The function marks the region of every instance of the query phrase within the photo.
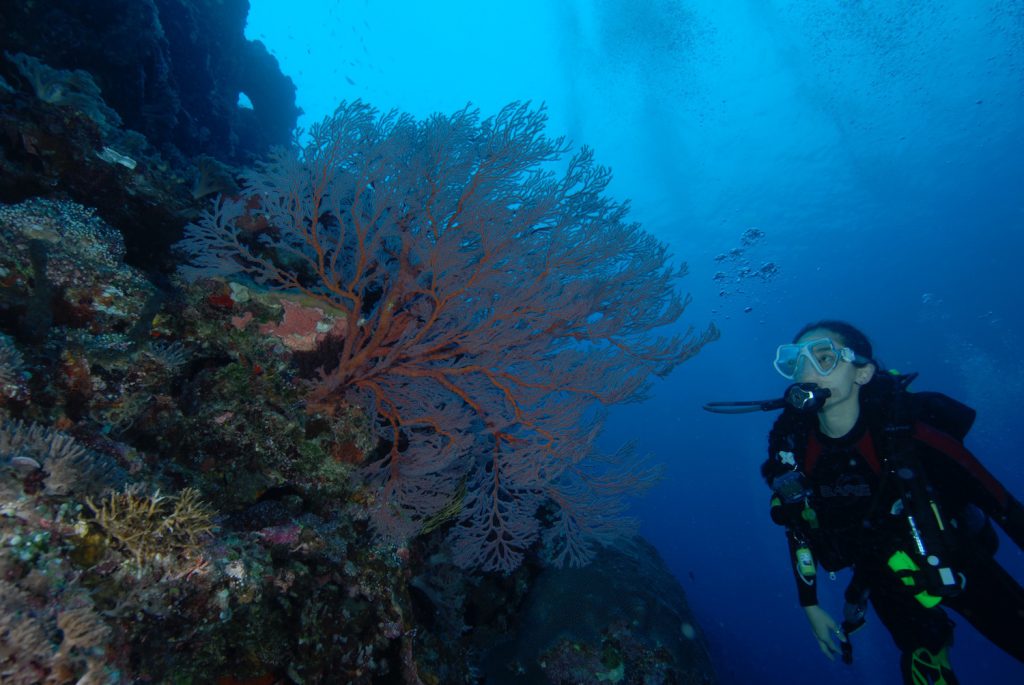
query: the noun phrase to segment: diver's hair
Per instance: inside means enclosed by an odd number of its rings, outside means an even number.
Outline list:
[[[874,364],[876,368],[880,368],[874,359],[872,346],[866,335],[860,330],[851,324],[838,320],[822,320],[804,325],[794,337],[793,342],[796,342],[808,332],[818,329],[826,329],[838,335],[842,344],[852,349],[856,355],[866,361],[855,360],[853,364],[858,367],[862,367],[868,364]]]

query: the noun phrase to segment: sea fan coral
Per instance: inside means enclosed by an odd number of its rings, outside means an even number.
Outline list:
[[[604,406],[641,398],[652,376],[663,376],[718,336],[717,328],[671,336],[656,333],[677,322],[689,301],[675,285],[686,270],[672,265],[666,246],[628,220],[628,206],[604,196],[612,177],[585,148],[566,160],[564,173],[555,170],[571,147],[544,134],[545,113],[516,102],[485,121],[472,108],[420,122],[395,112],[383,114],[359,102],[342,104],[333,115],[310,129],[308,144],[298,153],[282,151],[246,179],[239,197],[222,197],[191,226],[179,246],[190,258],[180,272],[186,279],[244,277],[308,301],[303,316],[287,318],[281,325],[302,331],[301,343],[324,354],[324,365],[309,399],[318,410],[357,405],[366,411],[386,452],[363,468],[377,492],[376,528],[388,537],[403,538],[419,531],[466,487],[450,537],[462,566],[510,572],[542,536],[538,509],[551,509],[550,557],[557,563],[585,564],[597,543],[608,544],[632,530],[628,519],[619,516],[627,499],[651,483],[657,472],[638,460],[614,461],[595,451]],[[329,310],[338,325],[324,341],[315,338],[319,320]]]

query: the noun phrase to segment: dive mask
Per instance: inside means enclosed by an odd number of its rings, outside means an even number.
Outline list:
[[[826,376],[835,370],[840,361],[854,362],[858,357],[850,347],[837,347],[830,338],[819,338],[801,343],[786,344],[778,346],[774,365],[775,369],[785,378],[793,380],[799,376],[805,362],[809,362],[820,376]]]

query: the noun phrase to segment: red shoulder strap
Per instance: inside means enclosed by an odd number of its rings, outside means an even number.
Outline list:
[[[870,430],[866,430],[856,445],[858,451],[875,474],[881,473],[881,463],[874,445]]]
[[[913,437],[923,443],[945,454],[961,466],[985,488],[995,499],[1000,506],[1006,508],[1009,498],[1009,493],[1002,485],[974,456],[961,442],[945,433],[922,422],[917,422],[914,426]]]
[[[813,430],[809,435],[803,462],[803,470],[805,474],[809,476],[811,474],[822,451],[822,447],[820,443],[817,439]]]

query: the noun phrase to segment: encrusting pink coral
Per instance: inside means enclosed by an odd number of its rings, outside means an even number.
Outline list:
[[[284,309],[283,320],[278,324],[267,323],[260,326],[259,331],[264,334],[272,335],[280,339],[284,345],[293,351],[309,352],[314,350],[320,342],[330,335],[341,335],[345,329],[345,317],[331,319],[322,308],[305,306],[282,298],[281,303]]]

